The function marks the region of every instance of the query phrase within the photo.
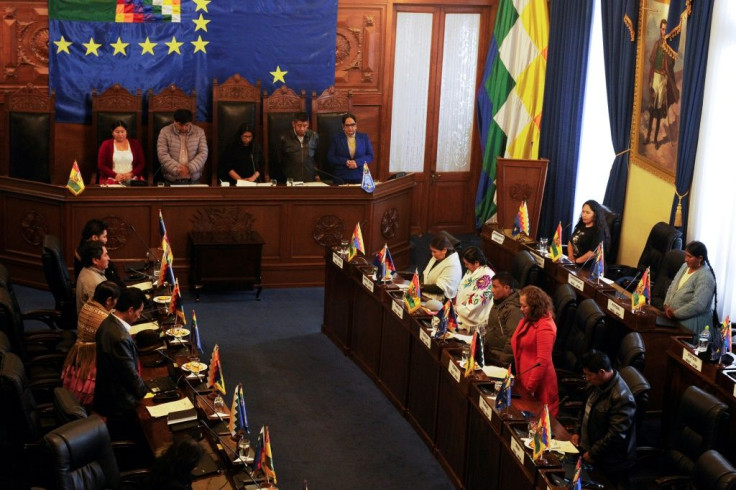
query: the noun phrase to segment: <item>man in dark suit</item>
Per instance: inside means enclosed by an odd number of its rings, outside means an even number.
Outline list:
[[[94,410],[106,417],[108,428],[113,439],[128,439],[141,433],[136,414],[136,404],[147,394],[147,388],[140,376],[138,368],[138,352],[134,341],[129,332],[130,326],[139,319],[143,309],[145,297],[141,290],[134,288],[125,288],[121,293],[114,310],[101,324],[96,334],[97,370],[94,399]]]
[[[331,141],[327,156],[327,160],[332,168],[332,173],[344,182],[336,182],[337,184],[346,183],[358,183],[362,182],[363,165],[372,163],[374,156],[372,146],[367,133],[357,133],[357,120],[353,114],[347,113],[342,117],[343,134],[336,134]]]

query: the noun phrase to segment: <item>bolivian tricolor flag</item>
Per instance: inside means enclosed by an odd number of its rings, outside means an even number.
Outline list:
[[[71,193],[77,196],[85,190],[85,185],[77,161],[74,161],[67,185],[67,189],[69,189]]]

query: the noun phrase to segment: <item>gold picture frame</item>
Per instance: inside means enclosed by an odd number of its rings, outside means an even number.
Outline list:
[[[631,129],[631,162],[642,167],[669,182],[674,183],[677,166],[677,151],[679,140],[680,98],[682,84],[685,37],[684,28],[679,39],[679,47],[676,52],[666,45],[665,40],[676,26],[667,25],[670,2],[666,0],[640,0],[633,110]]]

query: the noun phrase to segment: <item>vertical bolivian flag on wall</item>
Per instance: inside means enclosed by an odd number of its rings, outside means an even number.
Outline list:
[[[117,82],[130,91],[141,89],[144,94],[150,89],[156,94],[172,83],[187,92],[196,89],[198,97],[198,117],[203,120],[209,116],[212,81],[215,77],[221,82],[237,72],[253,83],[261,79],[263,89],[270,92],[283,83],[294,89],[320,92],[334,83],[337,0],[270,0],[266,2],[230,0],[49,0],[49,84],[56,92],[57,122],[84,122],[90,120],[92,88],[102,92]]]
[[[482,82],[477,95],[477,118],[483,157],[483,164],[476,197],[476,224],[478,228],[496,213],[496,157],[537,159],[545,80],[547,51],[549,34],[549,18],[546,0],[501,0],[487,57]]]

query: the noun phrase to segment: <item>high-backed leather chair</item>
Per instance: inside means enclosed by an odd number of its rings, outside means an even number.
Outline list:
[[[675,276],[684,262],[685,254],[683,250],[676,250],[672,249],[666,253],[660,265],[657,276],[657,280],[652,283],[651,290],[651,304],[659,309],[663,309],[664,301],[668,289]]]
[[[59,239],[53,235],[45,235],[43,241],[42,260],[45,277],[50,290],[54,297],[55,301],[55,309],[60,312],[61,316],[60,321],[60,326],[65,329],[76,329],[77,325],[77,321],[76,298]]]
[[[344,114],[352,111],[352,91],[343,91],[332,86],[326,89],[317,98],[317,93],[313,91],[311,95],[311,128],[318,133],[320,138],[317,153],[316,161],[319,167],[332,172],[327,163],[327,154],[332,137],[343,132],[342,123],[342,118]]]
[[[634,424],[636,428],[637,440],[637,444],[641,444],[642,440],[642,433],[641,429],[644,417],[648,407],[648,399],[651,388],[650,384],[638,369],[632,366],[625,366],[619,370],[619,374],[627,385],[633,396],[636,404],[636,409],[634,417]]]
[[[594,348],[601,350],[602,346],[596,345],[596,340],[602,338],[602,333],[605,329],[605,315],[593,298],[589,298],[580,302],[576,310],[575,319],[575,327],[570,330],[560,361],[562,365],[556,366],[559,378],[572,375],[579,377],[582,373],[581,361],[584,354]]]
[[[255,141],[262,145],[263,139],[261,132],[261,83],[259,79],[254,86],[239,74],[235,74],[219,85],[217,79],[213,80],[212,99],[212,156],[213,180],[212,185],[216,185],[217,169],[223,153],[228,145],[232,141],[239,126],[244,123],[248,123],[254,130]]]
[[[630,332],[623,337],[620,344],[613,364],[616,369],[622,369],[627,366],[632,366],[642,373],[645,366],[645,357],[646,351],[642,336],[637,332]]]
[[[638,465],[631,473],[632,482],[640,487],[653,481],[665,481],[672,476],[688,476],[693,473],[696,461],[706,451],[718,448],[728,430],[729,417],[728,408],[726,404],[695,386],[690,385],[683,393],[677,412],[676,423],[667,430],[665,447],[663,451],[650,448],[637,448]],[[656,464],[652,464],[651,456],[659,456]]]
[[[517,283],[520,288],[529,285],[535,285],[538,283],[539,271],[539,266],[531,254],[531,253],[526,250],[518,251],[512,260],[511,275]]]
[[[188,109],[196,117],[196,91],[192,89],[192,94],[188,95],[181,89],[172,84],[156,94],[150,88],[148,94],[148,145],[147,164],[151,170],[148,183],[159,182],[164,180],[160,170],[161,166],[157,154],[157,146],[158,136],[162,128],[174,122],[174,112],[178,109]],[[209,170],[205,169],[204,175],[209,175]],[[202,182],[209,182],[203,175]]]
[[[284,85],[276,89],[270,96],[263,92],[263,143],[265,162],[265,173],[267,178],[273,178],[281,180],[285,178],[276,166],[280,135],[290,129],[295,112],[306,112],[306,93],[303,89],[299,95],[293,90]]]
[[[621,227],[621,215],[613,211],[601,203],[601,208],[603,209],[607,225],[609,229],[610,241],[609,247],[605,252],[608,261],[613,262],[617,259],[619,247]]]
[[[614,265],[608,268],[607,277],[616,281],[623,286],[627,288],[629,282],[633,280],[635,276],[642,274],[649,266],[651,275],[650,280],[655,283],[662,260],[667,252],[674,249],[678,250],[682,248],[682,233],[674,227],[664,222],[659,222],[654,225],[649,234],[636,268],[625,266]]]
[[[47,88],[28,84],[18,90],[5,95],[4,127],[6,128],[4,168],[0,169],[0,173],[11,177],[48,183],[54,183],[53,157],[54,153],[55,119],[55,95],[53,90],[50,95]],[[67,172],[72,168],[70,163]]]
[[[692,482],[696,489],[701,490],[731,490],[736,489],[736,468],[721,454],[715,450],[710,450],[705,452],[698,458],[691,478]]]
[[[115,84],[103,92],[98,94],[96,90],[92,89],[92,124],[96,147],[98,150],[104,140],[111,139],[111,125],[116,121],[122,121],[126,124],[128,137],[136,140],[143,145],[142,114],[142,96],[139,88],[134,95],[119,84]],[[94,174],[97,175],[96,166]]]
[[[567,344],[567,338],[571,330],[574,326],[575,315],[577,308],[577,295],[571,285],[567,284],[560,284],[552,295],[555,314],[555,321],[557,328],[557,335],[555,341],[553,353],[553,362],[558,366],[560,356],[562,356],[564,348]]]

